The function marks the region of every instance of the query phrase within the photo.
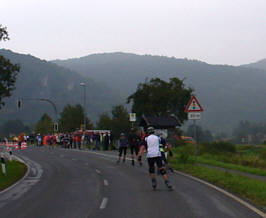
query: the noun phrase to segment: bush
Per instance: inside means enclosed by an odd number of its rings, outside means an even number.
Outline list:
[[[266,160],[266,150],[261,150],[259,156],[262,160]]]
[[[194,150],[194,146],[191,144],[185,144],[187,145],[180,146],[173,149],[174,153],[175,153],[179,156],[176,158],[179,163],[184,163],[184,164],[189,162],[190,160],[190,158],[193,154]]]
[[[185,151],[182,151],[179,158],[179,162],[185,164],[188,162],[189,158],[190,157],[189,152],[184,150]]]

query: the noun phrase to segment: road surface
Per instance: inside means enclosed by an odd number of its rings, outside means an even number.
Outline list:
[[[129,160],[125,163],[116,164],[116,157],[113,153],[105,152],[81,151],[57,148],[50,150],[44,147],[30,148],[15,153],[29,164],[31,169],[25,179],[13,188],[3,193],[0,193],[0,218],[7,218],[106,218],[191,218],[195,217],[212,218],[238,218],[261,217],[243,205],[221,193],[205,185],[184,176],[176,174],[170,175],[170,179],[175,188],[175,191],[168,191],[163,182],[161,177],[159,177],[158,190],[152,192],[151,183],[148,175],[146,163],[143,167],[136,166],[132,167]]]

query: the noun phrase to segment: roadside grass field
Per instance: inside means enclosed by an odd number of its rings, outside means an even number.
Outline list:
[[[261,180],[227,172],[224,172],[218,169],[210,168],[203,166],[194,164],[194,145],[188,144],[173,148],[174,158],[170,160],[171,165],[177,170],[181,171],[209,182],[241,196],[243,198],[248,200],[261,207],[266,207],[266,182]],[[197,162],[210,165],[239,171],[257,175],[266,176],[266,160],[265,156],[266,150],[266,145],[257,146],[235,145],[228,143],[221,142],[221,143],[200,144],[198,148],[198,153]]]
[[[223,188],[236,194],[260,207],[266,207],[266,183],[262,181],[255,179],[250,178],[239,175],[232,174],[227,172],[223,172],[218,170],[205,167],[197,165],[189,164],[182,164],[175,160],[171,160],[171,164],[175,169],[186,173],[204,180]]]
[[[213,159],[205,156],[201,156],[197,158],[198,162],[203,164],[207,164],[213,166],[221,167],[226,169],[230,169],[239,171],[256,175],[262,176],[266,176],[266,170],[258,168],[255,168],[247,166],[237,165],[239,164],[226,163],[222,161],[216,160],[214,158],[216,157],[212,157]]]
[[[230,151],[222,150],[224,148],[220,148],[220,150],[214,149],[212,144],[200,144],[198,150],[199,150],[197,160],[198,163],[207,164],[213,166],[221,167],[226,169],[230,169],[252,174],[262,176],[266,176],[266,146],[264,145],[257,146],[245,145],[236,145],[230,144],[235,148]],[[185,146],[180,146],[173,149],[177,157],[181,158],[181,162],[184,162],[184,158],[192,157],[194,152],[194,145],[183,145]]]
[[[0,171],[0,191],[1,191],[6,188],[13,184],[25,175],[27,168],[23,163],[16,161],[6,161],[6,174],[3,174],[2,172],[2,168]]]

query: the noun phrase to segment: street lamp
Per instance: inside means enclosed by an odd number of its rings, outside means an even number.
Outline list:
[[[86,84],[82,82],[81,81],[80,86],[83,86],[84,90],[84,103],[83,107],[84,111],[84,130],[86,130]]]

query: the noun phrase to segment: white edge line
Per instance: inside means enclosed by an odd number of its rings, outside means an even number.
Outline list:
[[[104,197],[100,206],[100,209],[105,209],[108,202],[108,198],[105,197],[105,199]]]
[[[16,159],[20,162],[25,164],[27,167],[27,171],[23,177],[15,183],[12,185],[8,187],[2,191],[1,190],[0,194],[3,194],[11,189],[20,183],[28,176],[30,172],[30,168],[28,164],[23,160],[17,156],[13,155],[14,158],[15,156],[15,160]]]
[[[94,170],[99,174],[101,174],[101,171],[97,169]]]
[[[231,198],[235,200],[241,204],[248,208],[259,215],[264,218],[266,218],[266,214],[260,210],[243,200],[232,194],[210,183],[203,180],[197,178],[193,176],[183,173],[179,171],[175,170],[175,173],[179,174],[194,180],[204,184],[218,191]]]
[[[117,159],[119,157],[116,155],[104,154],[92,151],[86,151],[89,153],[98,154],[96,155],[105,156],[111,158]],[[131,161],[132,160],[131,157],[126,157],[126,160],[130,160]]]
[[[107,186],[109,185],[108,180],[104,179],[104,185]]]

